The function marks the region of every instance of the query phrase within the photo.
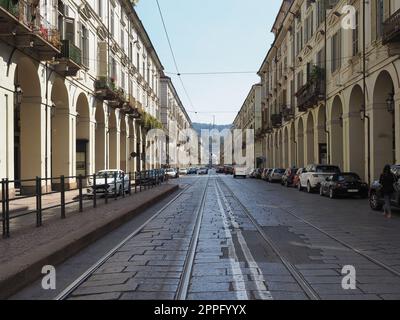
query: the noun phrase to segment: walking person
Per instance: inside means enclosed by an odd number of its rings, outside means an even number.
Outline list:
[[[395,191],[394,186],[396,180],[394,176],[391,171],[391,167],[390,165],[386,165],[380,178],[380,183],[382,186],[382,194],[384,197],[385,204],[384,207],[385,217],[389,219],[390,219],[392,215],[391,208],[391,201],[392,195]]]

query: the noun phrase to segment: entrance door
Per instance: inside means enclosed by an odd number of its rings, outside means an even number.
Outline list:
[[[319,144],[319,163],[322,164],[326,165],[328,161],[327,152],[327,144],[325,143],[321,143],[323,144]]]
[[[77,176],[81,175],[85,177],[86,175],[87,177],[87,149],[88,141],[86,140],[77,140],[76,145],[76,172]]]

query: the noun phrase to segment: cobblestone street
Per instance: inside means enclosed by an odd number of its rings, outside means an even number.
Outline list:
[[[179,181],[183,187],[182,193],[168,203],[161,210],[151,209],[151,219],[140,228],[89,272],[65,292],[64,299],[138,299],[236,300],[259,299],[270,300],[291,299],[400,299],[400,236],[397,231],[400,223],[396,216],[389,222],[378,213],[371,211],[366,200],[337,199],[333,200],[268,183],[259,180],[235,179],[229,176],[210,175],[203,177],[183,177]],[[356,269],[356,289],[344,290],[342,286],[342,268],[351,265]],[[42,296],[37,284],[16,295],[15,298],[55,298]],[[89,246],[83,256],[91,254]]]

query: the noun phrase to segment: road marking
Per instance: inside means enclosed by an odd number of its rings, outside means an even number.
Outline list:
[[[222,198],[224,202],[227,209],[227,213],[223,212],[225,216],[229,216],[231,223],[237,235],[238,241],[240,245],[245,258],[250,270],[251,275],[256,279],[256,277],[261,275],[264,282],[266,281],[262,274],[261,269],[255,260],[251,252],[243,235],[239,224],[233,214],[233,211],[229,204],[220,187],[216,181],[216,186],[218,190],[217,195],[219,199],[218,193]],[[270,292],[261,287],[261,281],[255,281],[255,282],[259,296],[264,300],[274,300]],[[259,273],[255,273],[254,269],[258,269]]]

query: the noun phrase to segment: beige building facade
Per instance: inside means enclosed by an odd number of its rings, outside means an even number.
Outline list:
[[[261,84],[253,85],[240,110],[233,123],[232,130],[246,130],[246,129],[254,131],[254,146],[248,150],[254,150],[254,167],[256,168],[265,166],[265,159],[263,155],[263,141],[264,141],[262,133],[262,103],[263,88]],[[247,148],[247,146],[243,146],[242,154],[245,155]],[[247,141],[245,131],[243,131],[243,141]]]
[[[136,12],[132,1],[124,0],[80,1],[62,0],[34,1],[28,0],[12,1],[5,0],[0,3],[0,157],[0,177],[16,181],[14,187],[23,194],[34,191],[34,181],[23,181],[39,177],[43,178],[42,189],[48,191],[59,188],[60,180],[54,177],[66,176],[66,188],[77,186],[75,176],[81,175],[86,176],[103,169],[120,169],[130,172],[159,167],[154,154],[146,155],[146,132],[155,127],[161,127],[160,90],[160,79],[163,74],[163,67],[147,33]],[[144,159],[152,159],[149,164]]]
[[[259,71],[262,82],[264,95],[262,103],[263,115],[264,154],[267,160],[266,167],[301,167],[314,163],[328,163],[340,166],[343,171],[353,171],[369,182],[377,179],[385,164],[400,163],[400,29],[400,0],[332,1],[284,0],[272,30],[275,35],[275,40]]]

